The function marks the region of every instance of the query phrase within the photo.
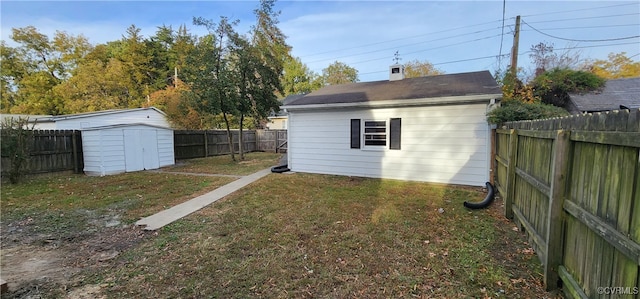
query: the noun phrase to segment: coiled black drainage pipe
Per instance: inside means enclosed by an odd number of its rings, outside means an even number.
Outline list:
[[[288,164],[284,164],[284,165],[275,166],[271,168],[271,172],[274,173],[281,173],[286,172],[291,170],[288,168]]]
[[[471,209],[482,209],[488,207],[493,201],[495,197],[494,191],[494,187],[488,182],[486,182],[486,186],[488,190],[488,193],[484,200],[480,202],[474,203],[465,201],[464,203],[464,207]]]

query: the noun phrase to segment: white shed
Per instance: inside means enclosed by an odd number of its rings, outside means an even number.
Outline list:
[[[82,129],[82,141],[84,160],[84,171],[86,175],[100,176],[144,170],[154,169],[175,164],[173,129],[145,124],[119,124]]]
[[[31,118],[29,119],[35,122],[35,129],[40,130],[78,130],[88,128],[124,124],[145,124],[163,127],[171,127],[164,112],[154,107],[147,108],[119,109],[107,110],[67,115],[50,116]]]
[[[397,78],[398,71],[392,69],[390,81],[365,82],[340,85],[326,86],[284,106],[288,113],[289,120],[288,143],[288,166],[292,171],[327,174],[420,181],[478,186],[484,186],[490,175],[490,126],[486,120],[486,112],[503,94],[489,71],[411,78]]]

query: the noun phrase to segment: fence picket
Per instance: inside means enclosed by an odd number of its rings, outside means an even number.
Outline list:
[[[524,224],[527,234],[535,240],[534,244],[544,268],[544,282],[547,289],[554,289],[559,278],[563,282],[565,294],[569,297],[598,297],[597,287],[618,287],[637,288],[640,281],[640,163],[640,108],[632,111],[617,111],[568,117],[559,119],[507,123],[504,129],[497,130],[496,157],[498,168],[496,185],[504,186],[505,216],[516,214],[514,221]],[[517,153],[514,159],[505,157],[504,152]],[[501,142],[509,132],[509,143]],[[506,175],[501,174],[500,167],[507,168]],[[547,193],[547,203],[540,195]],[[551,141],[552,151],[548,148]]]

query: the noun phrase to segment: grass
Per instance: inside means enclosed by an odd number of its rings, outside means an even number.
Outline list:
[[[177,165],[165,168],[167,171],[186,172],[213,174],[240,175],[247,175],[269,167],[275,166],[282,155],[275,153],[254,152],[245,154],[245,160],[236,162],[231,161],[230,156],[219,156],[193,159],[181,161]]]
[[[68,291],[97,286],[101,294],[109,298],[183,298],[326,297],[333,298],[356,297],[362,298],[431,297],[463,298],[481,297],[531,298],[550,295],[542,289],[539,263],[522,234],[512,230],[513,224],[502,218],[498,200],[489,210],[469,211],[461,206],[464,200],[480,201],[484,195],[479,189],[420,183],[307,174],[271,175],[153,234],[138,235],[137,230],[125,229],[99,231],[91,228],[93,223],[117,214],[127,224],[234,180],[228,177],[193,176],[162,173],[138,172],[104,177],[89,177],[78,175],[49,175],[30,178],[25,184],[1,186],[1,210],[4,248],[7,235],[23,240],[57,238],[63,242],[58,250],[76,250],[71,256],[81,256],[85,251],[93,254],[114,248],[121,252],[115,259],[97,262],[88,257],[69,285],[35,286],[43,297],[61,297]],[[245,162],[232,162],[227,156],[188,160],[168,171],[216,173],[235,175],[246,174],[275,165],[280,155],[252,152]],[[73,238],[88,232],[95,234],[94,238]],[[29,246],[44,246],[41,242],[30,242]]]
[[[541,293],[539,263],[520,234],[511,230],[512,225],[498,219],[499,209],[472,212],[461,207],[464,200],[482,200],[483,194],[476,189],[442,186],[420,183],[301,174],[271,175],[216,204],[162,229],[157,238],[129,251],[108,271],[100,274],[99,280],[107,286],[105,292],[110,297],[206,297],[235,298],[326,297],[335,298],[358,297],[493,297],[526,298],[539,297]]]

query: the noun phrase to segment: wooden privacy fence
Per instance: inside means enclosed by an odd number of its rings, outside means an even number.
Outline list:
[[[548,290],[558,287],[560,282],[567,296],[577,298],[589,298],[627,294],[632,298],[639,298],[640,268],[640,110],[624,110],[547,120],[507,123],[505,128],[496,130],[496,185],[505,202],[505,216],[512,218],[525,230],[544,267],[544,283]]]
[[[77,173],[81,173],[84,166],[83,159],[81,133],[77,130],[34,130],[31,142],[31,151],[26,170],[27,173],[32,174],[71,170]],[[2,152],[1,159],[1,172],[5,175],[11,168],[11,160],[7,153]],[[7,138],[4,131],[1,138]]]
[[[223,130],[175,130],[174,135],[175,159],[186,159],[211,156],[230,154],[227,137],[227,132]],[[286,130],[243,130],[243,152],[266,151],[271,151],[278,152],[278,145],[282,137],[286,142]],[[239,152],[239,130],[232,130],[234,149],[235,152]]]

